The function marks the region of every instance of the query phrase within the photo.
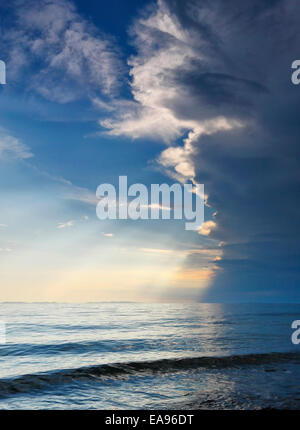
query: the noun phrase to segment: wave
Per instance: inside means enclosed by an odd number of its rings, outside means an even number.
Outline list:
[[[6,397],[12,395],[50,388],[54,385],[66,384],[74,382],[78,382],[101,381],[107,379],[124,379],[124,377],[150,375],[165,373],[185,371],[201,368],[208,369],[214,369],[231,368],[243,366],[254,366],[275,363],[293,362],[300,363],[300,353],[289,352],[287,353],[275,353],[239,355],[219,357],[198,357],[171,359],[164,359],[152,361],[148,361],[108,364],[70,369],[64,369],[41,373],[33,374],[27,374],[14,378],[0,379],[0,398]]]
[[[14,356],[29,356],[44,355],[46,356],[56,354],[84,354],[96,352],[117,352],[127,350],[141,350],[148,347],[146,340],[138,341],[123,342],[118,340],[104,340],[102,341],[91,341],[69,342],[50,344],[11,344],[0,346],[0,357],[7,356],[11,357]]]
[[[42,332],[43,331],[51,331],[49,330],[58,331],[63,331],[63,332],[67,331],[74,332],[72,331],[93,330],[106,330],[104,331],[111,330],[120,329],[120,325],[114,324],[107,325],[103,324],[78,325],[74,324],[47,324],[25,323],[10,323],[9,325],[11,329],[17,329],[21,327],[23,331],[29,331],[33,330]]]

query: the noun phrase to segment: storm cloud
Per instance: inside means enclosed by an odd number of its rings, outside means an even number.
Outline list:
[[[214,227],[207,232],[208,237],[219,242],[223,257],[214,263],[215,274],[211,287],[201,294],[201,300],[226,301],[300,300],[299,241],[300,194],[299,179],[299,139],[300,135],[299,106],[300,89],[291,83],[291,63],[299,57],[300,35],[298,28],[300,5],[297,1],[230,1],[161,0],[137,21],[131,33],[138,53],[131,60],[132,93],[136,107],[130,112],[120,112],[119,117],[105,124],[114,135],[125,134],[134,137],[150,136],[164,140],[168,146],[156,161],[167,174],[182,181],[190,179],[205,184],[208,207],[215,211]]]

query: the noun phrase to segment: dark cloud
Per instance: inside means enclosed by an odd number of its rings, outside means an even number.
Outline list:
[[[217,263],[219,270],[212,286],[201,300],[300,301],[300,243],[300,158],[299,149],[300,129],[299,114],[300,88],[291,84],[291,62],[299,57],[300,36],[297,19],[300,15],[300,4],[296,1],[219,1],[211,2],[166,0],[170,13],[175,15],[183,27],[192,32],[195,45],[198,36],[199,46],[195,48],[203,53],[203,59],[187,68],[173,70],[170,78],[186,97],[180,99],[175,98],[168,104],[178,119],[189,118],[201,120],[222,115],[240,120],[245,126],[236,130],[224,131],[201,137],[193,144],[193,150],[189,156],[195,167],[197,181],[205,184],[209,205],[218,212],[216,216],[217,228],[211,232],[210,238],[223,242],[223,259]]]

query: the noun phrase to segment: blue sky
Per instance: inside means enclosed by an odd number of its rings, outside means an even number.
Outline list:
[[[7,66],[7,84],[0,87],[0,167],[1,201],[0,230],[0,261],[2,276],[0,300],[33,301],[143,300],[150,301],[187,300],[225,301],[298,301],[299,272],[298,267],[299,247],[297,242],[299,202],[298,90],[290,81],[290,65],[297,57],[298,35],[295,17],[299,7],[294,0],[285,6],[281,1],[247,1],[240,5],[233,1],[211,3],[198,0],[125,1],[14,0],[9,5],[1,1],[1,55]],[[182,221],[99,221],[95,210],[97,186],[102,183],[116,183],[120,175],[127,175],[130,183],[196,182],[204,183],[207,196],[204,227],[196,232],[185,231]]]

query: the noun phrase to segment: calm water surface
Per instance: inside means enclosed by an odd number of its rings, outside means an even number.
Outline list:
[[[261,305],[180,304],[94,303],[90,304],[0,304],[0,320],[6,323],[6,344],[0,345],[0,409],[162,409],[166,408],[191,409],[258,409],[267,407],[300,409],[300,346],[294,346],[291,342],[291,322],[300,318],[300,305]]]

